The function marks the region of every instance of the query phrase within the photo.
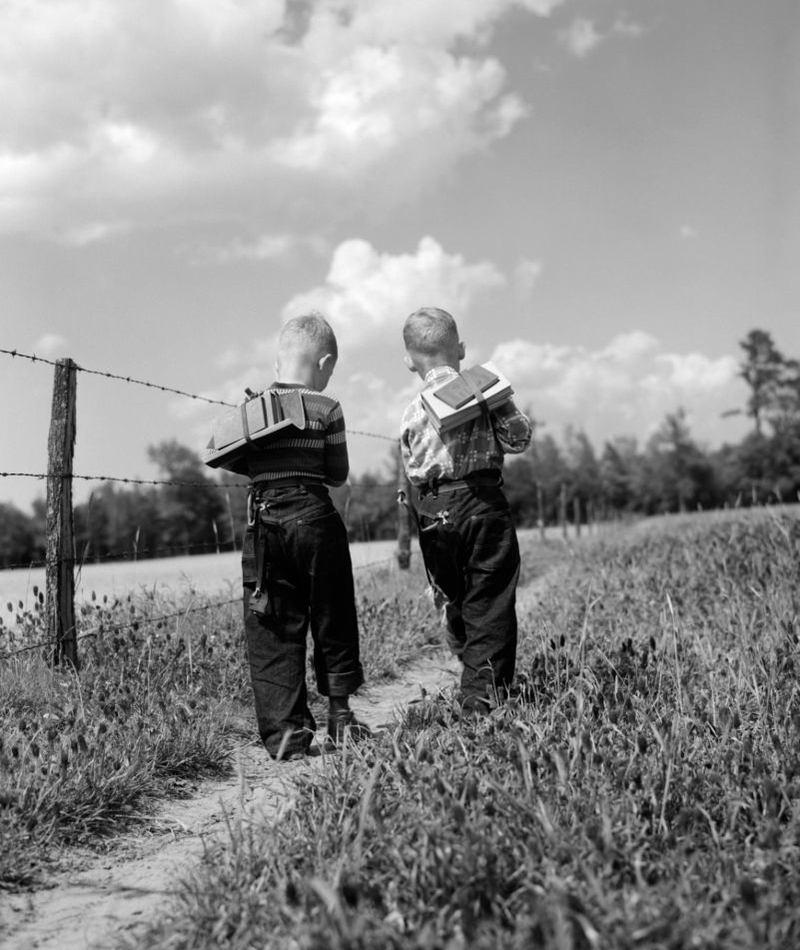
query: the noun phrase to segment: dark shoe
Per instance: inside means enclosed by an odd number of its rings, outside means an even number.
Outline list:
[[[329,716],[325,746],[325,751],[333,751],[343,743],[346,737],[351,741],[357,742],[372,737],[372,732],[368,726],[358,720],[352,710],[348,709]]]
[[[490,712],[490,704],[488,700],[480,696],[468,695],[461,700],[460,713],[462,719],[474,721],[482,718]]]
[[[305,749],[283,752],[281,755],[272,757],[277,761],[284,762],[292,762],[301,761],[307,758],[316,757],[320,756],[323,752],[317,744],[312,744]]]

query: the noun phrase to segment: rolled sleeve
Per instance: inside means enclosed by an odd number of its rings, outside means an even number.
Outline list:
[[[532,438],[533,428],[528,417],[517,408],[512,399],[500,406],[492,412],[496,436],[505,453],[512,454],[519,454],[529,447]]]

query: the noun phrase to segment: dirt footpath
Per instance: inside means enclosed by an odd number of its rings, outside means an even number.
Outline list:
[[[176,884],[200,859],[206,842],[226,832],[226,820],[249,815],[274,821],[293,799],[295,780],[310,770],[324,767],[325,756],[284,764],[272,762],[260,746],[252,744],[236,749],[234,774],[224,781],[204,782],[190,799],[163,801],[144,832],[115,838],[113,852],[100,856],[91,852],[74,854],[74,871],[58,874],[47,888],[30,894],[0,895],[0,947],[5,950],[107,950],[121,934],[133,934],[174,895]],[[403,708],[426,693],[434,694],[458,684],[459,664],[444,651],[405,671],[398,681],[368,689],[350,701],[357,715],[372,727],[392,722]],[[546,583],[542,577],[518,591],[517,615],[521,618],[533,607]]]
[[[324,756],[293,763],[273,763],[260,746],[249,745],[236,749],[234,775],[223,781],[205,782],[191,799],[163,801],[145,832],[120,836],[110,854],[75,853],[75,871],[58,874],[50,887],[30,894],[0,895],[0,946],[5,950],[106,950],[122,934],[133,934],[174,894],[176,882],[200,859],[206,841],[226,832],[226,820],[248,815],[274,821],[291,801],[296,779],[309,770],[324,767]],[[352,699],[351,706],[362,720],[374,727],[391,722],[409,702],[451,687],[457,682],[458,664],[443,654],[405,671],[400,680],[367,690]]]

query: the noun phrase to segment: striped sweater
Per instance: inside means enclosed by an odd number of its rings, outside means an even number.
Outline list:
[[[300,391],[306,414],[306,427],[300,432],[292,426],[279,431],[261,448],[251,447],[246,454],[246,473],[251,480],[259,482],[290,477],[320,481],[333,486],[343,485],[348,476],[349,468],[344,415],[338,401],[314,390],[305,388],[298,384],[284,384],[277,382],[268,387],[277,394],[292,390]]]

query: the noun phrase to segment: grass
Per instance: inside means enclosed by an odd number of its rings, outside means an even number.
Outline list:
[[[7,605],[15,624],[0,623],[0,654],[15,654],[0,663],[0,889],[27,887],[41,881],[43,872],[57,864],[70,846],[106,847],[116,833],[138,823],[156,798],[189,793],[201,777],[226,773],[233,744],[253,739],[251,692],[245,659],[239,602],[207,609],[198,594],[189,591],[175,599],[151,592],[114,600],[94,599],[81,608],[79,627],[80,672],[50,666],[49,651],[29,647],[43,641],[44,596],[40,593],[32,609]],[[423,584],[417,565],[412,586],[387,569],[358,572],[362,660],[370,682],[392,678],[436,636],[429,603],[415,596]],[[311,688],[311,700],[322,714],[323,702]]]
[[[289,947],[307,950],[433,950],[527,948],[789,948],[800,944],[800,707],[798,669],[800,525],[795,517],[737,515],[672,519],[572,549],[569,567],[521,619],[520,692],[479,722],[462,721],[446,695],[413,706],[396,729],[332,758],[303,782],[295,806],[272,827],[244,819],[231,823],[229,838],[211,849],[201,869],[186,881],[174,907],[136,939],[141,948]]]

